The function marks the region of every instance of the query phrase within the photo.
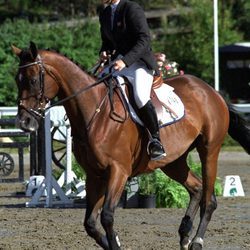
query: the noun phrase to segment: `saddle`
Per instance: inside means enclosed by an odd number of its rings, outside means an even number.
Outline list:
[[[153,83],[150,96],[152,102],[154,106],[158,117],[162,115],[162,103],[157,96],[154,90],[155,89],[159,88],[164,84],[163,80],[162,75],[158,76],[154,76]]]
[[[184,116],[184,112],[182,106],[180,111],[176,112],[176,103],[181,106],[182,104],[181,100],[173,92],[171,87],[164,83],[162,76],[154,77],[153,85],[151,91],[150,97],[153,104],[155,108],[160,126],[164,126],[175,122]],[[143,124],[137,114],[138,110],[137,106],[135,102],[132,88],[127,78],[124,77],[125,83],[122,84],[118,82],[116,78],[112,78],[108,81],[110,101],[111,108],[110,117],[115,120],[119,122],[124,122],[128,117],[128,112],[134,121],[142,126]],[[114,91],[119,99],[119,103],[122,103],[123,109],[117,107],[117,101],[113,100],[113,95]],[[172,100],[174,100],[174,104],[172,106],[175,108],[171,108],[171,104]],[[165,96],[170,97],[166,100]],[[166,88],[169,90],[166,92]],[[161,93],[161,95],[158,94]],[[161,98],[158,97],[161,96]]]
[[[162,74],[159,76],[155,76],[154,75],[153,84],[152,88],[155,89],[161,87],[161,86],[164,82],[163,81]]]

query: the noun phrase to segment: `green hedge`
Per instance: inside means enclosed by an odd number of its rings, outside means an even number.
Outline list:
[[[185,27],[184,31],[182,32],[170,35],[162,35],[161,39],[154,41],[155,48],[159,48],[167,54],[167,57],[179,63],[184,72],[199,77],[214,87],[214,42],[213,38],[214,34],[213,23],[213,1],[209,0],[198,1],[196,0],[190,0],[189,3],[192,8],[192,12],[188,13],[182,12],[182,8],[179,9],[182,14],[178,20],[179,27]],[[219,39],[220,45],[226,45],[242,41],[242,35],[235,27],[235,22],[229,9],[222,10],[222,3],[219,3]],[[165,27],[167,32],[169,27]],[[171,22],[167,25],[171,26]]]
[[[32,24],[25,20],[17,20],[13,22],[8,19],[4,24],[0,26],[0,65],[1,63],[0,72],[0,106],[12,106],[17,104],[15,103],[17,91],[14,78],[17,71],[18,61],[11,51],[11,44],[21,48],[27,48],[30,41],[34,41],[38,47],[44,49],[49,48],[54,49],[65,55],[78,63],[87,69],[88,69],[95,63],[98,58],[98,54],[100,46],[99,25],[95,22],[86,22],[84,25],[80,24],[74,27],[68,27],[63,23],[55,25],[49,25],[49,23],[37,24],[36,23]]]
[[[10,45],[14,44],[19,47],[24,48],[28,46],[30,40],[34,41],[40,48],[53,48],[63,53],[88,69],[94,64],[97,59],[100,46],[100,41],[99,26],[97,22],[89,22],[72,27],[68,27],[62,22],[56,25],[50,25],[46,22],[42,23],[31,23],[25,20],[18,20],[14,21],[6,20],[0,27],[0,105],[15,105],[16,93],[16,89],[14,79],[17,69],[17,60],[11,52]],[[196,75],[213,86],[214,77],[213,56],[213,3],[209,0],[200,1],[194,0],[190,0],[189,4],[193,11],[188,14],[182,13],[175,23],[175,19],[168,23],[166,27],[158,27],[167,31],[153,40],[153,50],[156,52],[163,52],[167,54],[168,59],[178,62],[185,73]],[[242,34],[235,28],[235,21],[231,15],[230,9],[223,9],[223,15],[219,15],[219,24],[220,44],[227,44],[242,41]],[[167,35],[168,28],[172,28],[173,23],[175,27],[186,27],[186,32],[182,32],[177,34]],[[94,5],[96,0],[90,0],[85,3],[89,7]],[[157,4],[158,6],[164,1],[158,0]],[[222,7],[220,3],[220,13],[222,13]]]

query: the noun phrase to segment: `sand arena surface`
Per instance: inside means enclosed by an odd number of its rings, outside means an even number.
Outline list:
[[[85,208],[25,208],[23,204],[31,198],[21,198],[5,196],[0,194],[0,249],[60,249],[83,249],[90,250],[100,249],[90,237],[88,237],[83,227],[83,217],[85,213]],[[240,175],[246,197],[225,198],[221,197],[218,198],[218,207],[213,216],[205,236],[204,249],[224,250],[250,249],[250,156],[243,152],[224,152],[220,154],[218,176],[222,178],[226,175]],[[184,209],[125,209],[117,208],[115,215],[115,228],[118,233],[123,249],[131,250],[144,249],[156,250],[163,249],[179,249],[178,240],[178,228],[185,211]],[[198,219],[195,222],[195,231],[197,228]]]

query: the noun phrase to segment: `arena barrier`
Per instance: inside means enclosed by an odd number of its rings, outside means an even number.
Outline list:
[[[63,119],[66,115],[63,106],[52,107],[49,112],[46,113],[46,117],[41,127],[37,133],[31,133],[25,132],[15,127],[15,117],[17,113],[17,107],[0,107],[0,139],[5,138],[5,140],[0,140],[0,148],[18,148],[19,162],[18,178],[13,178],[1,177],[1,170],[7,174],[2,163],[6,163],[6,169],[10,172],[16,166],[12,156],[9,154],[0,150],[0,157],[4,157],[0,167],[0,182],[24,182],[24,148],[30,148],[30,177],[27,183],[26,195],[32,197],[30,201],[25,205],[28,207],[34,207],[43,205],[47,207],[51,207],[54,205],[70,206],[72,203],[71,197],[85,197],[85,182],[81,180],[78,180],[75,174],[72,170],[72,147],[71,128],[68,120]],[[64,137],[66,146],[66,157],[65,170],[57,181],[55,179],[52,174],[52,150],[51,129],[51,128],[59,127],[65,133]],[[54,134],[55,138],[63,140],[60,137],[60,133]],[[10,140],[17,138],[15,137],[24,138],[20,141]]]
[[[34,145],[34,137],[33,133],[28,133],[21,130],[15,127],[15,117],[17,113],[17,107],[0,107],[0,159],[1,163],[0,170],[0,183],[17,182],[24,182],[24,149],[30,147],[30,166],[34,165],[34,156],[35,152]],[[13,148],[17,149],[18,153],[18,176],[14,176],[13,172],[16,166],[15,160],[11,154],[5,149],[11,149]],[[18,140],[14,139],[18,138]]]

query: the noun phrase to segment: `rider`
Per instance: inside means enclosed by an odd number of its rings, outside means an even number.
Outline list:
[[[107,61],[111,55],[111,60],[114,60],[114,69],[117,70],[116,75],[124,75],[129,79],[132,85],[136,104],[139,110],[139,116],[150,133],[152,137],[149,142],[148,149],[151,160],[157,160],[167,155],[166,154],[160,141],[159,132],[159,127],[155,109],[150,99],[150,94],[152,86],[154,73],[158,73],[158,68],[151,49],[149,28],[147,22],[143,9],[136,3],[128,0],[103,0],[101,1],[108,6],[101,12],[99,19],[100,20],[102,44],[100,52],[100,60]]]

